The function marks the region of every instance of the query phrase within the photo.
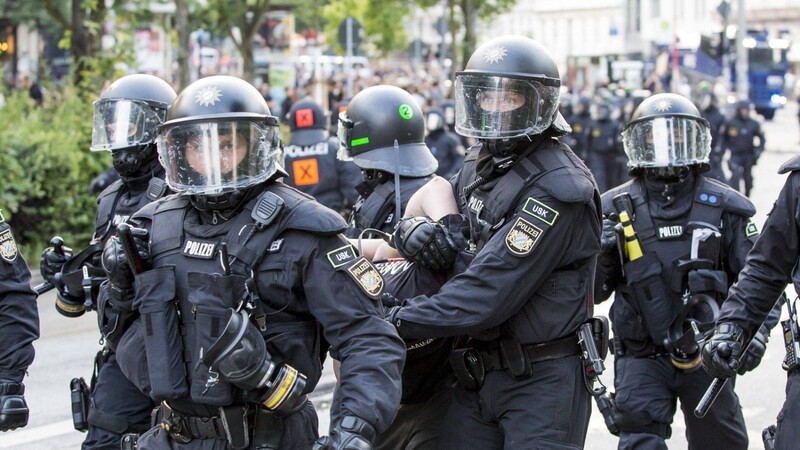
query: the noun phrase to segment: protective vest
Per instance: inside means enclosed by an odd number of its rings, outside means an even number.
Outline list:
[[[201,235],[187,226],[186,215],[191,207],[186,197],[176,196],[159,203],[152,209],[148,208],[142,215],[151,214],[151,246],[152,269],[138,275],[135,304],[145,322],[145,339],[152,397],[156,400],[170,399],[172,406],[190,403],[221,406],[244,402],[243,393],[225,381],[215,379],[201,360],[203,350],[209,348],[221,334],[225,325],[225,311],[229,308],[245,307],[251,310],[254,321],[266,339],[279,333],[294,332],[310,341],[319,339],[319,326],[311,314],[287,314],[269,306],[269,292],[259,292],[256,268],[277,241],[275,237],[285,230],[298,229],[325,235],[336,235],[345,229],[339,215],[319,206],[308,197],[280,183],[272,183],[261,195],[247,203],[239,213],[223,225],[213,227],[214,234]]]
[[[284,149],[285,163],[285,168],[288,174],[284,181],[289,185],[312,196],[320,203],[332,209],[340,210],[345,202],[339,190],[339,175],[336,168],[337,158],[338,142],[334,137],[311,145],[300,146],[296,145],[286,145]]]
[[[374,228],[388,233],[392,232],[397,221],[395,217],[395,186],[393,181],[388,181],[375,187],[372,193],[365,198],[360,197],[354,207],[353,217],[350,227],[359,231],[368,228]],[[414,193],[430,180],[431,176],[416,178],[400,177],[401,214],[404,212],[410,198]]]
[[[170,191],[166,183],[162,178],[152,177],[149,182],[147,189],[139,193],[137,197],[133,197],[123,204],[121,200],[123,195],[131,191],[122,180],[117,180],[113,183],[99,195],[97,200],[98,206],[96,217],[94,240],[105,241],[115,229],[117,225],[125,221],[143,206],[164,196]]]

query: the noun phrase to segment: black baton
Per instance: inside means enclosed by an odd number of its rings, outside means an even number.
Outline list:
[[[129,263],[129,265],[134,274],[138,274],[145,271],[144,263],[141,256],[136,247],[132,234],[130,225],[126,223],[122,223],[117,226],[117,234],[124,254]]]

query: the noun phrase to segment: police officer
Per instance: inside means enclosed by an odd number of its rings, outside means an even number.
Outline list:
[[[591,105],[591,98],[587,96],[581,96],[574,110],[573,114],[567,117],[567,121],[572,129],[571,133],[567,135],[562,139],[582,160],[586,161],[589,155],[588,140],[588,131],[592,128]]]
[[[765,138],[758,121],[750,117],[751,103],[746,100],[742,100],[737,103],[735,115],[723,124],[721,144],[724,151],[730,151],[729,167],[732,173],[729,182],[730,186],[749,196],[753,185],[752,170],[765,147]],[[744,179],[744,191],[740,189],[740,184]]]
[[[110,276],[105,291],[118,292],[142,314],[125,333],[117,349],[121,368],[142,390],[161,403],[154,427],[138,440],[138,449],[185,448],[221,449],[238,448],[308,449],[317,437],[318,417],[306,395],[315,388],[322,370],[322,357],[328,350],[342,362],[338,420],[332,422],[330,435],[319,442],[320,449],[370,448],[375,433],[389,426],[398,407],[404,347],[391,325],[383,321],[378,300],[384,282],[370,262],[358,255],[341,234],[346,225],[343,219],[308,196],[276,180],[284,174],[278,123],[255,88],[243,80],[228,76],[211,76],[192,83],[177,96],[159,133],[158,147],[170,187],[179,193],[148,205],[131,218],[134,229],[111,240],[104,250],[103,263]]]
[[[633,180],[602,194],[603,215],[616,220],[604,219],[602,244],[603,252],[597,267],[595,285],[597,301],[603,301],[616,291],[610,314],[614,333],[616,402],[620,449],[665,448],[665,440],[670,437],[676,398],[680,400],[686,423],[689,448],[747,448],[747,435],[739,403],[731,382],[725,386],[712,413],[700,420],[691,413],[712,379],[699,368],[700,360],[697,333],[710,334],[722,298],[740,270],[758,232],[751,218],[755,211],[751,202],[728,186],[701,175],[708,167],[711,139],[708,123],[689,100],[676,94],[658,94],[644,100],[634,112],[624,131],[623,139]],[[764,352],[764,346],[754,349],[748,371],[756,366]],[[626,229],[615,231],[615,221],[619,219]]]
[[[599,195],[590,172],[568,147],[555,139],[570,129],[558,112],[560,76],[555,62],[541,44],[521,36],[501,36],[479,46],[455,80],[456,130],[479,141],[467,153],[464,167],[453,180],[453,190],[460,211],[469,225],[468,242],[458,246],[455,232],[422,217],[402,221],[394,235],[396,247],[403,255],[416,260],[435,260],[458,251],[452,276],[436,295],[412,297],[389,309],[387,315],[403,337],[420,339],[463,334],[472,336],[472,346],[457,350],[451,360],[459,382],[452,407],[445,420],[440,448],[580,448],[584,444],[590,412],[590,396],[584,384],[584,371],[576,336],[577,329],[591,316],[591,275],[599,249],[600,226]]]
[[[709,159],[710,169],[707,176],[722,182],[726,182],[726,177],[722,169],[722,160],[724,152],[722,147],[721,138],[721,131],[726,118],[719,109],[717,99],[713,92],[707,92],[702,95],[700,103],[700,113],[702,117],[708,121],[711,138],[711,151]]]
[[[31,276],[26,263],[20,253],[10,228],[0,212],[0,341],[4,342],[0,347],[0,431],[6,431],[26,426],[28,421],[29,412],[24,396],[23,378],[34,357],[33,341],[39,338],[39,318],[36,300],[37,296],[30,286]]]
[[[47,281],[55,281],[58,288],[56,310],[68,317],[79,317],[88,309],[97,309],[100,328],[106,344],[96,357],[94,379],[90,386],[91,398],[88,414],[88,432],[83,449],[119,447],[123,434],[143,432],[149,428],[150,413],[155,405],[149,397],[141,393],[121,372],[114,354],[114,348],[120,336],[116,332],[128,321],[132,319],[133,312],[122,309],[116,297],[101,303],[97,300],[98,287],[105,278],[100,259],[104,243],[114,234],[116,227],[144,205],[169,193],[164,178],[164,168],[159,164],[156,146],[157,127],[165,120],[167,109],[177,95],[172,87],[160,78],[145,74],[135,74],[122,77],[111,84],[94,104],[94,112],[91,151],[111,151],[114,170],[121,176],[99,195],[93,238],[88,247],[72,258],[71,251],[50,247],[43,252],[39,269]],[[90,278],[90,286],[84,286],[84,266]]]
[[[357,166],[349,162],[337,160],[338,140],[335,136],[328,137],[325,132],[325,118],[321,107],[310,99],[304,99],[293,104],[289,112],[289,122],[290,134],[289,143],[284,150],[284,166],[289,175],[286,179],[287,184],[314,197],[318,202],[331,209],[341,212],[346,216],[356,201],[358,194],[354,187],[361,181],[361,174]]]
[[[600,190],[604,191],[615,185],[621,168],[618,162],[618,155],[622,153],[622,143],[620,138],[621,130],[621,123],[611,118],[611,107],[604,100],[591,105],[591,116],[592,120],[586,132],[586,148],[588,152],[587,163],[593,174]]]
[[[359,237],[364,230],[370,228],[391,233],[412,194],[431,179],[437,168],[438,162],[425,143],[425,120],[420,108],[409,92],[395,86],[381,85],[367,88],[354,96],[346,111],[340,114],[338,135],[340,142],[339,159],[350,160],[361,169],[365,180],[356,187],[359,194],[350,223],[348,237]],[[365,233],[362,237],[372,237],[371,233]]]
[[[448,178],[457,172],[463,164],[463,158],[465,150],[458,135],[450,131],[445,122],[444,112],[440,108],[431,107],[425,114],[425,124],[427,132],[425,139],[425,143],[433,154],[438,163],[436,174],[445,178]]]
[[[800,294],[800,274],[797,270],[797,263],[800,258],[800,239],[798,221],[800,217],[800,157],[795,157],[786,162],[777,172],[789,175],[764,225],[763,231],[748,255],[747,262],[721,308],[714,334],[702,350],[703,367],[714,377],[729,378],[740,372],[743,362],[739,361],[748,342],[759,343],[750,336],[758,336],[761,324],[770,313],[776,298],[784,292],[788,281],[792,282],[796,291]],[[793,351],[784,360],[783,367],[788,373],[785,404],[778,416],[775,439],[775,449],[786,450],[796,448],[800,437],[800,429],[796,426],[800,421],[797,406],[800,402],[800,367],[797,363],[797,356]],[[798,340],[798,336],[792,336],[793,332],[787,332],[787,339]],[[719,407],[715,404],[711,409]]]

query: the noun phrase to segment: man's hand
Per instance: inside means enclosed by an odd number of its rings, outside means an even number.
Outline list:
[[[0,382],[0,431],[7,431],[26,426],[28,421],[29,411],[24,398],[24,385],[21,383]]]
[[[320,437],[313,446],[313,450],[373,450],[372,442],[377,434],[374,427],[364,420],[354,416],[346,415],[331,430],[329,436]]]
[[[453,266],[458,250],[458,246],[448,230],[440,223],[434,221],[427,217],[402,218],[393,234],[392,244],[404,258],[432,270],[446,270]]]
[[[703,348],[702,353],[702,364],[707,373],[716,378],[728,378],[734,376],[740,367],[739,358],[742,352],[743,330],[738,324],[724,322],[717,325],[715,333],[707,342]]]
[[[51,246],[47,248],[42,252],[40,262],[40,272],[43,278],[48,282],[53,283],[55,275],[61,272],[63,266],[73,255],[72,249],[63,245],[63,240],[57,236],[50,241]]]
[[[106,243],[103,250],[102,261],[102,265],[108,276],[109,284],[111,288],[110,293],[115,300],[122,301],[126,300],[133,296],[133,287],[134,275],[120,241],[119,237],[113,235]],[[131,230],[141,230],[132,235],[136,248],[143,261],[149,260],[149,252],[146,239],[147,234],[145,230],[135,228]]]
[[[618,222],[605,217],[603,223],[600,243],[601,245],[601,252],[605,254],[615,254],[618,250],[618,240],[616,228]]]
[[[763,325],[754,336],[746,350],[741,362],[741,365],[737,372],[740,376],[741,375],[756,368],[760,363],[766,351],[766,345],[769,339],[769,332]]]

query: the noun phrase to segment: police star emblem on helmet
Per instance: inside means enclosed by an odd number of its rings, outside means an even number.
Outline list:
[[[195,97],[195,101],[199,104],[203,106],[211,106],[215,104],[220,99],[222,95],[220,90],[215,86],[208,86],[198,91]]]
[[[502,46],[495,46],[487,49],[484,54],[484,60],[489,63],[492,64],[502,61],[507,54],[507,49]]]
[[[672,105],[670,101],[665,99],[660,101],[656,102],[654,106],[655,109],[660,112],[664,112],[670,110]]]

